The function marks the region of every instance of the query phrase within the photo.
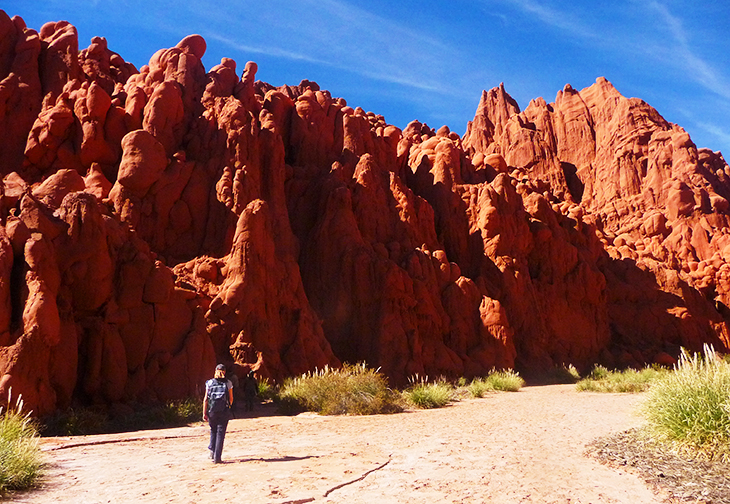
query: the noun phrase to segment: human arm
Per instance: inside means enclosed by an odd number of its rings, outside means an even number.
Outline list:
[[[208,421],[208,394],[207,387],[206,385],[206,390],[203,401],[203,419],[204,421]]]

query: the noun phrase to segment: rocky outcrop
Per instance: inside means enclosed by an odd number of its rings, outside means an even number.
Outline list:
[[[196,394],[217,360],[227,363],[238,375],[252,370],[275,381],[325,365],[362,361],[385,372],[395,385],[413,376],[479,376],[495,368],[516,368],[528,375],[560,364],[626,366],[671,362],[682,346],[698,351],[705,342],[730,351],[730,250],[729,225],[730,171],[721,154],[695,147],[686,133],[641,100],[625,98],[604,78],[580,92],[566,85],[552,104],[537,98],[523,112],[502,86],[485,92],[464,136],[415,121],[402,130],[308,82],[278,88],[256,80],[257,65],[249,61],[239,76],[235,61],[226,58],[207,72],[201,62],[207,44],[198,34],[184,38],[176,47],[160,50],[138,71],[97,36],[80,52],[75,29],[66,22],[49,23],[36,32],[0,11],[0,120],[4,141],[0,148],[0,398],[12,387],[40,415],[68,405],[170,400]]]

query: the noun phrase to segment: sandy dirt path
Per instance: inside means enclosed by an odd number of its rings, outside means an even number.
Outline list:
[[[638,426],[642,420],[634,413],[642,396],[576,392],[572,384],[524,388],[519,393],[500,393],[460,402],[446,408],[366,417],[323,417],[307,413],[295,417],[265,416],[232,420],[224,447],[224,464],[214,465],[207,457],[208,427],[202,424],[190,427],[116,435],[44,439],[43,446],[49,466],[47,476],[38,490],[12,496],[10,502],[43,504],[60,502],[91,503],[164,502],[187,503],[213,502],[282,503],[543,503],[663,503],[636,475],[604,466],[584,455],[585,445],[600,436]],[[261,413],[272,412],[263,406]]]

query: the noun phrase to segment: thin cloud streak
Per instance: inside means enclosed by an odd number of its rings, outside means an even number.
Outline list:
[[[259,25],[250,19],[237,16],[226,9],[207,6],[196,9],[190,13],[213,21],[212,28],[202,35],[240,50],[290,60],[310,62],[349,72],[363,77],[440,95],[461,95],[463,87],[449,77],[450,69],[458,72],[466,63],[453,61],[458,51],[439,40],[425,36],[398,23],[338,0],[309,0],[293,3],[271,0],[260,14],[266,19],[267,33],[262,33]],[[298,47],[296,51],[281,49],[285,47]],[[226,27],[237,26],[235,33]]]
[[[214,34],[206,34],[205,38],[215,40],[239,51],[246,52],[295,61],[303,61],[346,71],[377,80],[420,90],[442,94],[450,94],[449,92],[441,88],[388,75],[372,72],[355,67],[355,68],[333,63],[330,61],[318,59],[304,54],[288,51],[275,47],[258,47],[242,44],[230,39]]]
[[[694,121],[694,124],[699,128],[710,134],[726,145],[730,145],[730,134],[725,130],[714,124],[700,121]]]
[[[715,93],[724,98],[730,99],[730,88],[724,85],[711,65],[694,53],[690,46],[689,39],[680,19],[672,14],[666,6],[652,0],[647,6],[658,13],[666,24],[668,29],[674,38],[678,46],[674,52],[681,55],[681,59],[693,72],[689,73],[690,77],[707,89]]]
[[[549,8],[543,4],[540,4],[532,0],[506,0],[506,2],[515,6],[528,14],[534,14],[543,23],[556,28],[566,31],[571,34],[582,38],[593,39],[597,38],[598,34],[571,16],[564,12]]]

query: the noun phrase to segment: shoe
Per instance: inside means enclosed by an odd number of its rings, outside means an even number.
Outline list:
[[[214,459],[214,451],[209,449],[209,457],[210,459]]]

